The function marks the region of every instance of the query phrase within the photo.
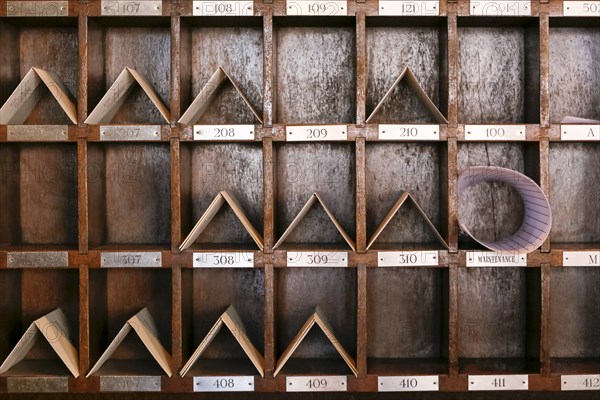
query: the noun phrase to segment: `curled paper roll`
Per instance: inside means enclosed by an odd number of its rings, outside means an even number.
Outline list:
[[[513,170],[497,167],[477,166],[468,168],[460,174],[458,182],[458,190],[459,196],[470,186],[481,182],[500,181],[512,187],[521,195],[524,206],[524,219],[519,229],[511,236],[495,242],[486,242],[475,238],[463,222],[459,213],[459,227],[476,241],[491,251],[501,252],[529,253],[540,247],[549,235],[552,221],[550,205],[547,198],[539,186],[530,178]]]

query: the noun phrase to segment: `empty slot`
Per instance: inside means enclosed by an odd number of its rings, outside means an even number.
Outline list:
[[[319,306],[328,321],[333,333],[341,345],[350,356],[356,359],[356,270],[343,268],[287,268],[276,271],[276,332],[276,363],[306,321],[315,312],[315,307]],[[333,345],[318,326],[315,324],[281,370],[281,375],[314,374],[333,374],[352,375],[351,371]]]
[[[145,307],[149,311],[154,320],[161,345],[171,354],[172,322],[172,302],[171,269],[152,270],[140,268],[141,269],[119,269],[89,270],[90,288],[90,323],[89,327],[90,341],[90,368],[96,363],[127,321]],[[110,358],[98,371],[97,375],[163,375],[164,372],[132,329]]]
[[[263,59],[263,42],[262,17],[242,18],[238,22],[220,18],[194,18],[182,18],[181,87],[182,96],[181,115],[187,110],[193,100],[207,83],[217,68],[222,67],[237,84],[255,110],[262,115]],[[217,96],[196,124],[251,124],[256,122],[252,113],[231,83],[227,82],[219,90]]]
[[[0,364],[4,361],[34,321],[59,307],[66,317],[71,343],[75,348],[79,349],[79,276],[77,270],[51,269],[37,270],[32,268],[22,270],[3,270],[0,274],[0,330]],[[17,376],[28,376],[47,375],[70,376],[69,370],[49,344],[47,339],[40,334],[23,360],[7,371],[4,375]],[[57,333],[47,331],[49,337]]]
[[[406,66],[412,70],[424,91],[443,114],[447,116],[447,22],[443,18],[419,19],[420,25],[402,18],[368,17],[367,22],[366,40],[367,50],[367,78],[366,109],[367,117],[371,114]],[[436,123],[436,119],[432,116],[407,83],[403,79],[370,122],[377,123]]]
[[[600,56],[600,30],[597,19],[585,19],[579,18],[573,19],[551,18],[550,23],[550,61],[549,65],[550,71],[549,77],[550,91],[550,122],[559,123],[568,116],[600,120],[600,92],[598,88],[600,84],[600,74],[597,73]]]
[[[494,241],[508,237],[519,229],[522,223],[524,215],[523,201],[517,191],[506,184],[492,181],[479,183],[468,188],[459,198],[459,214],[473,235],[481,240]],[[494,166],[507,168],[524,174],[539,183],[539,150],[536,144],[512,143],[460,143],[458,150],[458,161],[459,173],[472,166]],[[459,245],[465,249],[479,247],[471,238],[466,235],[461,234],[459,238]]]
[[[76,144],[3,144],[0,148],[0,168],[2,173],[0,179],[0,248],[10,250],[23,250],[29,248],[58,249],[73,249],[77,247],[78,236],[77,148]]]
[[[220,191],[226,191],[237,200],[241,208],[254,228],[262,235],[263,231],[263,171],[262,148],[259,143],[233,143],[229,144],[185,144],[181,146],[182,206],[182,238],[186,238],[196,223],[206,211]],[[196,240],[193,249],[256,249],[257,245],[229,205],[225,203],[214,218]]]
[[[62,81],[74,102],[77,95],[78,59],[78,45],[77,18],[35,18],[35,24],[32,19],[24,18],[5,18],[0,21],[0,63],[2,67],[0,74],[0,106],[4,104],[27,73],[33,66],[54,74]],[[24,123],[40,125],[47,124],[73,124],[69,118],[52,95],[49,89],[44,87],[41,91],[34,94],[39,97],[39,101]]]
[[[233,305],[243,324],[251,344],[264,356],[264,321],[263,317],[264,303],[264,272],[259,269],[196,269],[183,271],[183,364],[187,362],[222,314]],[[187,376],[210,375],[260,375],[236,339],[241,337],[239,331],[231,331],[224,325],[219,332],[187,374]]]
[[[459,368],[461,372],[467,374],[490,373],[539,373],[539,354],[541,299],[541,281],[539,269],[499,267],[501,268],[459,268],[458,308],[458,330]]]
[[[445,165],[447,165],[447,150],[445,144],[433,143],[379,143],[369,142],[366,147],[367,235],[368,242],[379,227],[392,207],[404,191],[408,192],[447,242],[447,177]],[[437,237],[413,203],[406,201],[374,242],[370,249],[380,249],[416,250],[428,248],[444,249],[444,245],[438,241]]]
[[[169,149],[169,144],[111,144],[89,143],[88,148],[89,231],[90,248],[126,245],[148,245],[161,248],[169,248],[170,244],[171,199],[170,192],[171,187]]]
[[[132,68],[144,76],[156,92],[162,103],[169,109],[170,77],[170,17],[158,17],[138,19],[128,18],[95,17],[89,19],[88,36],[88,114],[92,111],[111,87],[126,66]],[[112,119],[110,124],[164,124],[165,120],[159,111],[139,85],[134,84],[134,89]],[[120,95],[117,88],[114,95]]]
[[[368,373],[380,375],[405,374],[447,374],[448,340],[448,272],[433,268],[378,268],[368,271],[367,290],[367,340]]]
[[[587,245],[597,249],[600,242],[600,210],[597,205],[600,197],[600,177],[594,171],[600,171],[600,145],[596,144],[568,143],[552,143],[550,147],[550,198],[553,214],[553,223],[550,237],[553,244],[559,247],[579,247]]]
[[[338,144],[327,143],[319,144],[292,144],[276,145],[275,151],[276,161],[276,241],[280,238],[310,198],[316,191],[347,234],[354,240],[356,234],[355,223],[355,162],[354,145],[350,143]],[[288,248],[303,246],[325,248],[348,249],[348,245],[334,224],[320,204],[315,203],[284,243]]]
[[[356,56],[355,19],[345,17],[335,17],[320,19],[295,17],[275,18],[276,54],[276,74],[277,80],[275,118],[277,122],[285,124],[319,124],[354,123],[356,116]]]
[[[600,327],[597,316],[600,315],[600,268],[558,268],[551,271],[550,331],[550,351],[553,372],[567,374],[597,373],[600,368]]]
[[[459,123],[472,124],[513,123],[538,123],[540,118],[539,21],[535,18],[509,18],[501,19],[464,17],[458,19],[459,29],[458,33],[459,45],[459,94],[458,113]]]

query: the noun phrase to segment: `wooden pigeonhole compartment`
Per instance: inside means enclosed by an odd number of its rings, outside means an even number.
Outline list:
[[[0,397],[53,392],[93,394],[155,392],[166,398],[176,393],[246,391],[245,398],[285,397],[284,392],[330,392],[318,398],[382,398],[408,392],[410,398],[453,398],[484,390],[497,399],[511,389],[524,398],[591,398],[600,387],[599,273],[600,269],[600,99],[599,95],[600,3],[592,1],[533,0],[529,1],[234,1],[0,1],[0,143]],[[461,173],[477,166],[509,168],[526,176],[548,197],[553,221],[546,239],[528,255],[490,253],[481,243],[497,241],[518,232],[529,205],[509,183],[484,182],[459,190]]]

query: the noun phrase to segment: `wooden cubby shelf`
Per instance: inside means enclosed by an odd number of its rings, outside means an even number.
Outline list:
[[[39,395],[96,398],[135,398],[139,392],[156,392],[157,399],[240,391],[245,399],[301,398],[285,392],[349,392],[309,394],[324,399],[360,398],[475,399],[483,391],[513,390],[515,399],[592,399],[600,387],[600,116],[600,3],[586,0],[426,0],[415,2],[384,0],[262,0],[213,2],[185,0],[0,0],[0,381],[0,399],[34,399]],[[68,323],[69,356],[60,357],[48,331],[40,332],[43,318],[63,319]],[[491,400],[507,398],[507,393],[489,393]],[[501,245],[516,251],[492,252]]]

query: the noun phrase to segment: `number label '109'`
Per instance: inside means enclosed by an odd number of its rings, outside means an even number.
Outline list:
[[[205,377],[194,377],[194,392],[241,392],[254,391],[254,376],[207,376]]]
[[[254,140],[255,136],[255,132],[254,125],[194,125],[194,140],[214,140],[218,141],[233,140]]]

